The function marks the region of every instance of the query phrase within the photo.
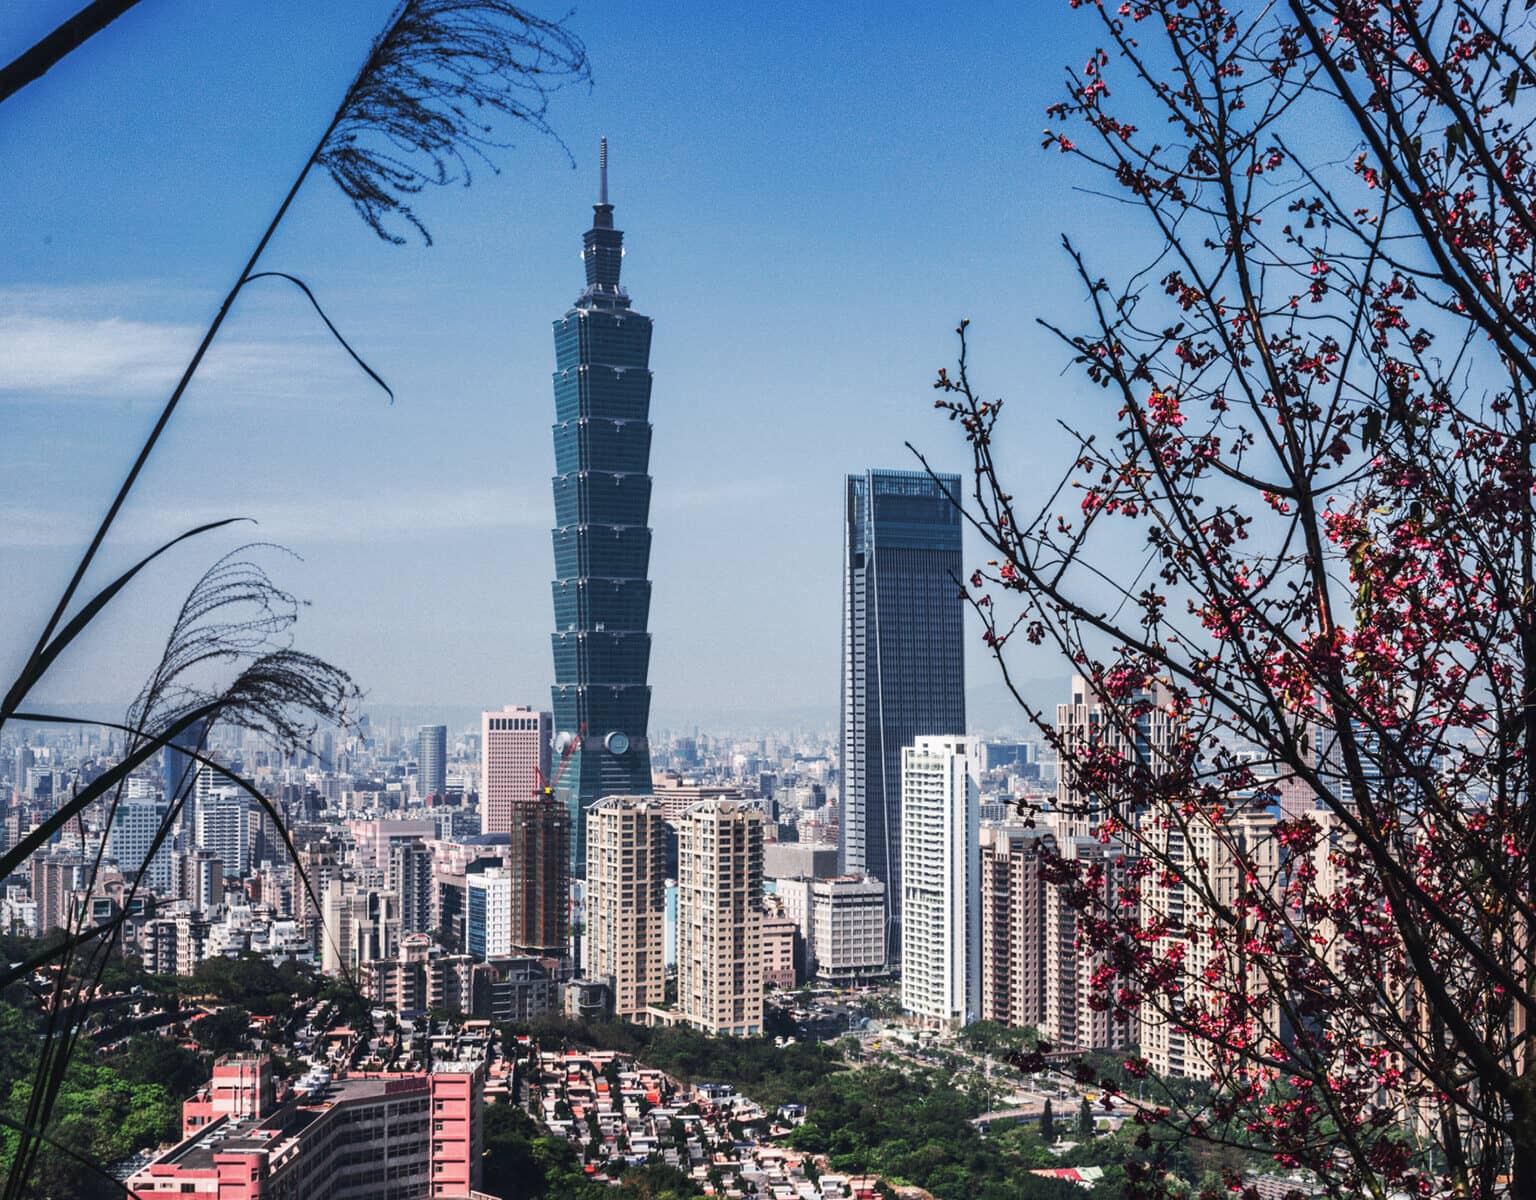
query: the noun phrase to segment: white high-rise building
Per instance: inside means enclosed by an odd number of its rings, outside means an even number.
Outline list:
[[[981,924],[979,881],[979,788],[980,740],[954,736],[919,737],[912,746],[903,748],[901,837],[903,938],[901,999],[904,1008],[926,1022],[949,1027],[962,1026],[975,1018],[980,1004]]]
[[[169,896],[172,883],[172,839],[168,835],[151,856],[151,848],[168,811],[165,803],[152,795],[126,799],[119,803],[113,813],[107,837],[107,853],[124,873],[139,872],[141,890],[150,891],[162,896]]]
[[[213,788],[205,795],[199,794],[196,819],[196,843],[198,848],[212,852],[220,860],[225,878],[243,878],[250,871],[250,809],[248,799],[244,793],[232,788]]]
[[[511,956],[512,949],[511,928],[511,875],[505,867],[492,867],[466,876],[466,950],[478,960]]]

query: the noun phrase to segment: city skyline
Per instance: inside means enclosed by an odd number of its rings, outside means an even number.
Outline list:
[[[423,198],[434,247],[382,247],[316,179],[273,251],[308,281],[351,342],[396,389],[392,407],[274,283],[251,288],[166,444],[103,558],[104,572],[157,535],[209,514],[258,517],[247,536],[291,545],[306,561],[283,565],[281,583],[312,602],[297,633],[303,644],[351,669],[380,702],[486,705],[535,696],[549,683],[547,630],[481,616],[485,612],[548,612],[548,314],[569,291],[572,217],[592,202],[599,135],[607,134],[628,223],[645,233],[625,264],[651,312],[665,314],[652,365],[665,383],[655,460],[654,545],[656,712],[678,721],[736,708],[770,712],[837,706],[837,541],[822,517],[851,469],[911,466],[908,437],[954,467],[962,450],[932,413],[928,387],[979,287],[1009,297],[1016,274],[1066,278],[1053,233],[996,257],[995,189],[1034,193],[1059,167],[1029,142],[984,144],[957,97],[915,71],[849,73],[834,44],[889,38],[892,61],[974,44],[979,16],[876,31],[856,14],[818,14],[829,37],[806,38],[801,15],[695,14],[692,30],[719,58],[677,94],[653,72],[672,43],[618,9],[577,19],[599,71],[595,90],[558,93],[550,114],[576,165],[550,140],[520,136],[503,175],[479,174],[468,192]],[[8,479],[0,572],[21,582],[6,602],[17,624],[32,627],[69,550],[106,500],[64,483],[37,452],[37,438],[60,439],[60,405],[74,416],[64,447],[81,469],[112,464],[157,397],[211,291],[225,285],[264,201],[353,65],[345,31],[368,30],[390,7],[353,0],[322,12],[246,14],[256,30],[235,40],[216,28],[198,49],[207,104],[193,107],[136,67],[181,49],[175,23],[121,22],[59,73],[16,96],[0,140],[8,158],[50,164],[64,187],[63,207],[0,183],[0,201],[30,231],[0,269],[0,401],[16,435],[0,453]],[[124,597],[119,653],[102,683],[131,698],[156,639],[125,616],[165,612],[205,560],[189,547]],[[1050,380],[1063,361],[1024,301],[1010,302],[993,329],[999,378]],[[878,101],[857,118],[829,99],[790,104],[776,60],[753,57],[777,37],[812,70],[846,79]],[[1011,122],[1045,105],[1017,97],[1014,57],[967,50],[980,105]],[[260,129],[231,128],[225,118],[264,84],[268,43],[289,75],[313,79]],[[91,128],[60,125],[59,99],[111,113],[129,87],[151,96],[142,125],[105,141]],[[242,444],[250,473],[195,486],[174,458],[205,444]],[[969,145],[986,155],[942,190],[900,160],[943,159]],[[851,307],[847,287],[867,258],[866,237],[905,248]],[[91,698],[97,682],[63,660],[48,695],[69,702]],[[1042,55],[1061,18],[1010,13]],[[421,568],[369,587],[382,556],[408,557]],[[162,191],[155,181],[165,169],[187,169],[193,190]],[[100,188],[69,186],[84,161],[104,172]],[[690,579],[705,546],[713,585],[702,590]],[[116,207],[85,214],[85,196],[115,193]],[[21,41],[49,4],[0,34]],[[210,154],[235,161],[205,176],[195,165]],[[749,119],[768,140],[742,139],[738,124]],[[750,697],[731,681],[754,678]]]
[[[1536,17],[1510,0],[1455,5],[1057,0],[1050,6],[625,6],[542,14],[509,0],[354,0],[209,7],[194,0],[32,0],[0,34],[0,202],[11,221],[0,277],[0,556],[13,679],[0,703],[0,1092],[3,1199],[218,1189],[229,1200],[285,1200],[370,1188],[406,1200],[735,1196],[870,1200],[903,1190],[940,1200],[1206,1195],[1536,1196],[1532,831],[1536,829],[1536,407],[1536,74],[1523,69]]]

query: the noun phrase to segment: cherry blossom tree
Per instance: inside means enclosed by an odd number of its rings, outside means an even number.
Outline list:
[[[1149,1160],[1131,1181],[1149,1195],[1163,1186],[1154,1153],[1164,1125],[1314,1174],[1334,1196],[1536,1194],[1536,973],[1536,538],[1532,507],[1536,372],[1536,165],[1532,159],[1536,31],[1523,4],[1457,0],[1289,0],[1283,3],[1074,0],[1098,44],[1049,113],[1045,148],[1080,159],[1091,184],[1136,210],[1149,248],[1135,273],[1106,279],[1090,252],[1065,244],[1085,290],[1085,328],[1049,324],[1104,400],[1070,429],[1077,452],[1054,491],[1028,495],[1006,458],[1014,414],[975,381],[961,325],[959,366],[938,373],[938,406],[961,426],[974,457],[974,485],[962,502],[988,553],[964,590],[1009,681],[1037,645],[1066,654],[1111,715],[1099,732],[1069,739],[1019,698],[1061,757],[1070,814],[1128,850],[1133,865],[1106,882],[1104,856],[1056,854],[1051,877],[1077,912],[1079,945],[1093,957],[1090,1004],[1113,1013],[1140,1046],[1103,1085],[1147,1074],[1151,1040],[1180,1038],[1211,1083],[1208,1098],[1143,1107]],[[1155,709],[1174,733],[1127,757]]]

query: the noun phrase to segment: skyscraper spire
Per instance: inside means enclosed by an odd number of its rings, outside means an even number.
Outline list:
[[[620,273],[622,265],[622,232],[614,228],[613,207],[608,200],[607,173],[607,141],[604,137],[600,143],[600,178],[599,201],[594,207],[592,227],[584,235],[583,257],[586,268],[587,288],[577,305],[612,303],[626,307],[628,299],[620,285]]]
[[[607,140],[603,137],[600,141],[600,174],[599,201],[594,207],[593,230],[613,231],[613,207],[608,198],[607,169]],[[606,247],[612,250],[618,255],[622,235],[614,231],[606,241],[612,243]],[[617,269],[615,265],[613,283],[617,286]],[[589,283],[593,281],[589,270]]]

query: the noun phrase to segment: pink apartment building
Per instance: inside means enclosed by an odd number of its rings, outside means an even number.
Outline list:
[[[356,845],[359,865],[385,871],[389,869],[394,844],[419,840],[428,842],[437,838],[438,830],[436,822],[428,819],[394,820],[351,820],[346,823]]]
[[[511,830],[514,802],[528,802],[549,783],[551,772],[552,716],[527,707],[509,706],[500,711],[484,712],[482,716],[482,774],[480,794],[482,834],[507,834]]]
[[[273,1103],[270,1063],[247,1056],[220,1060],[211,1083],[184,1105],[184,1140],[129,1177],[126,1187],[137,1200],[158,1200],[189,1193],[230,1200],[467,1200],[477,1194],[483,1149],[483,1067],[477,1063],[442,1063],[429,1072],[355,1074],[323,1082],[279,1104]]]
[[[189,1138],[216,1118],[256,1119],[275,1108],[275,1092],[270,1059],[261,1055],[236,1055],[222,1058],[215,1063],[210,1082],[183,1103],[183,1139]]]

